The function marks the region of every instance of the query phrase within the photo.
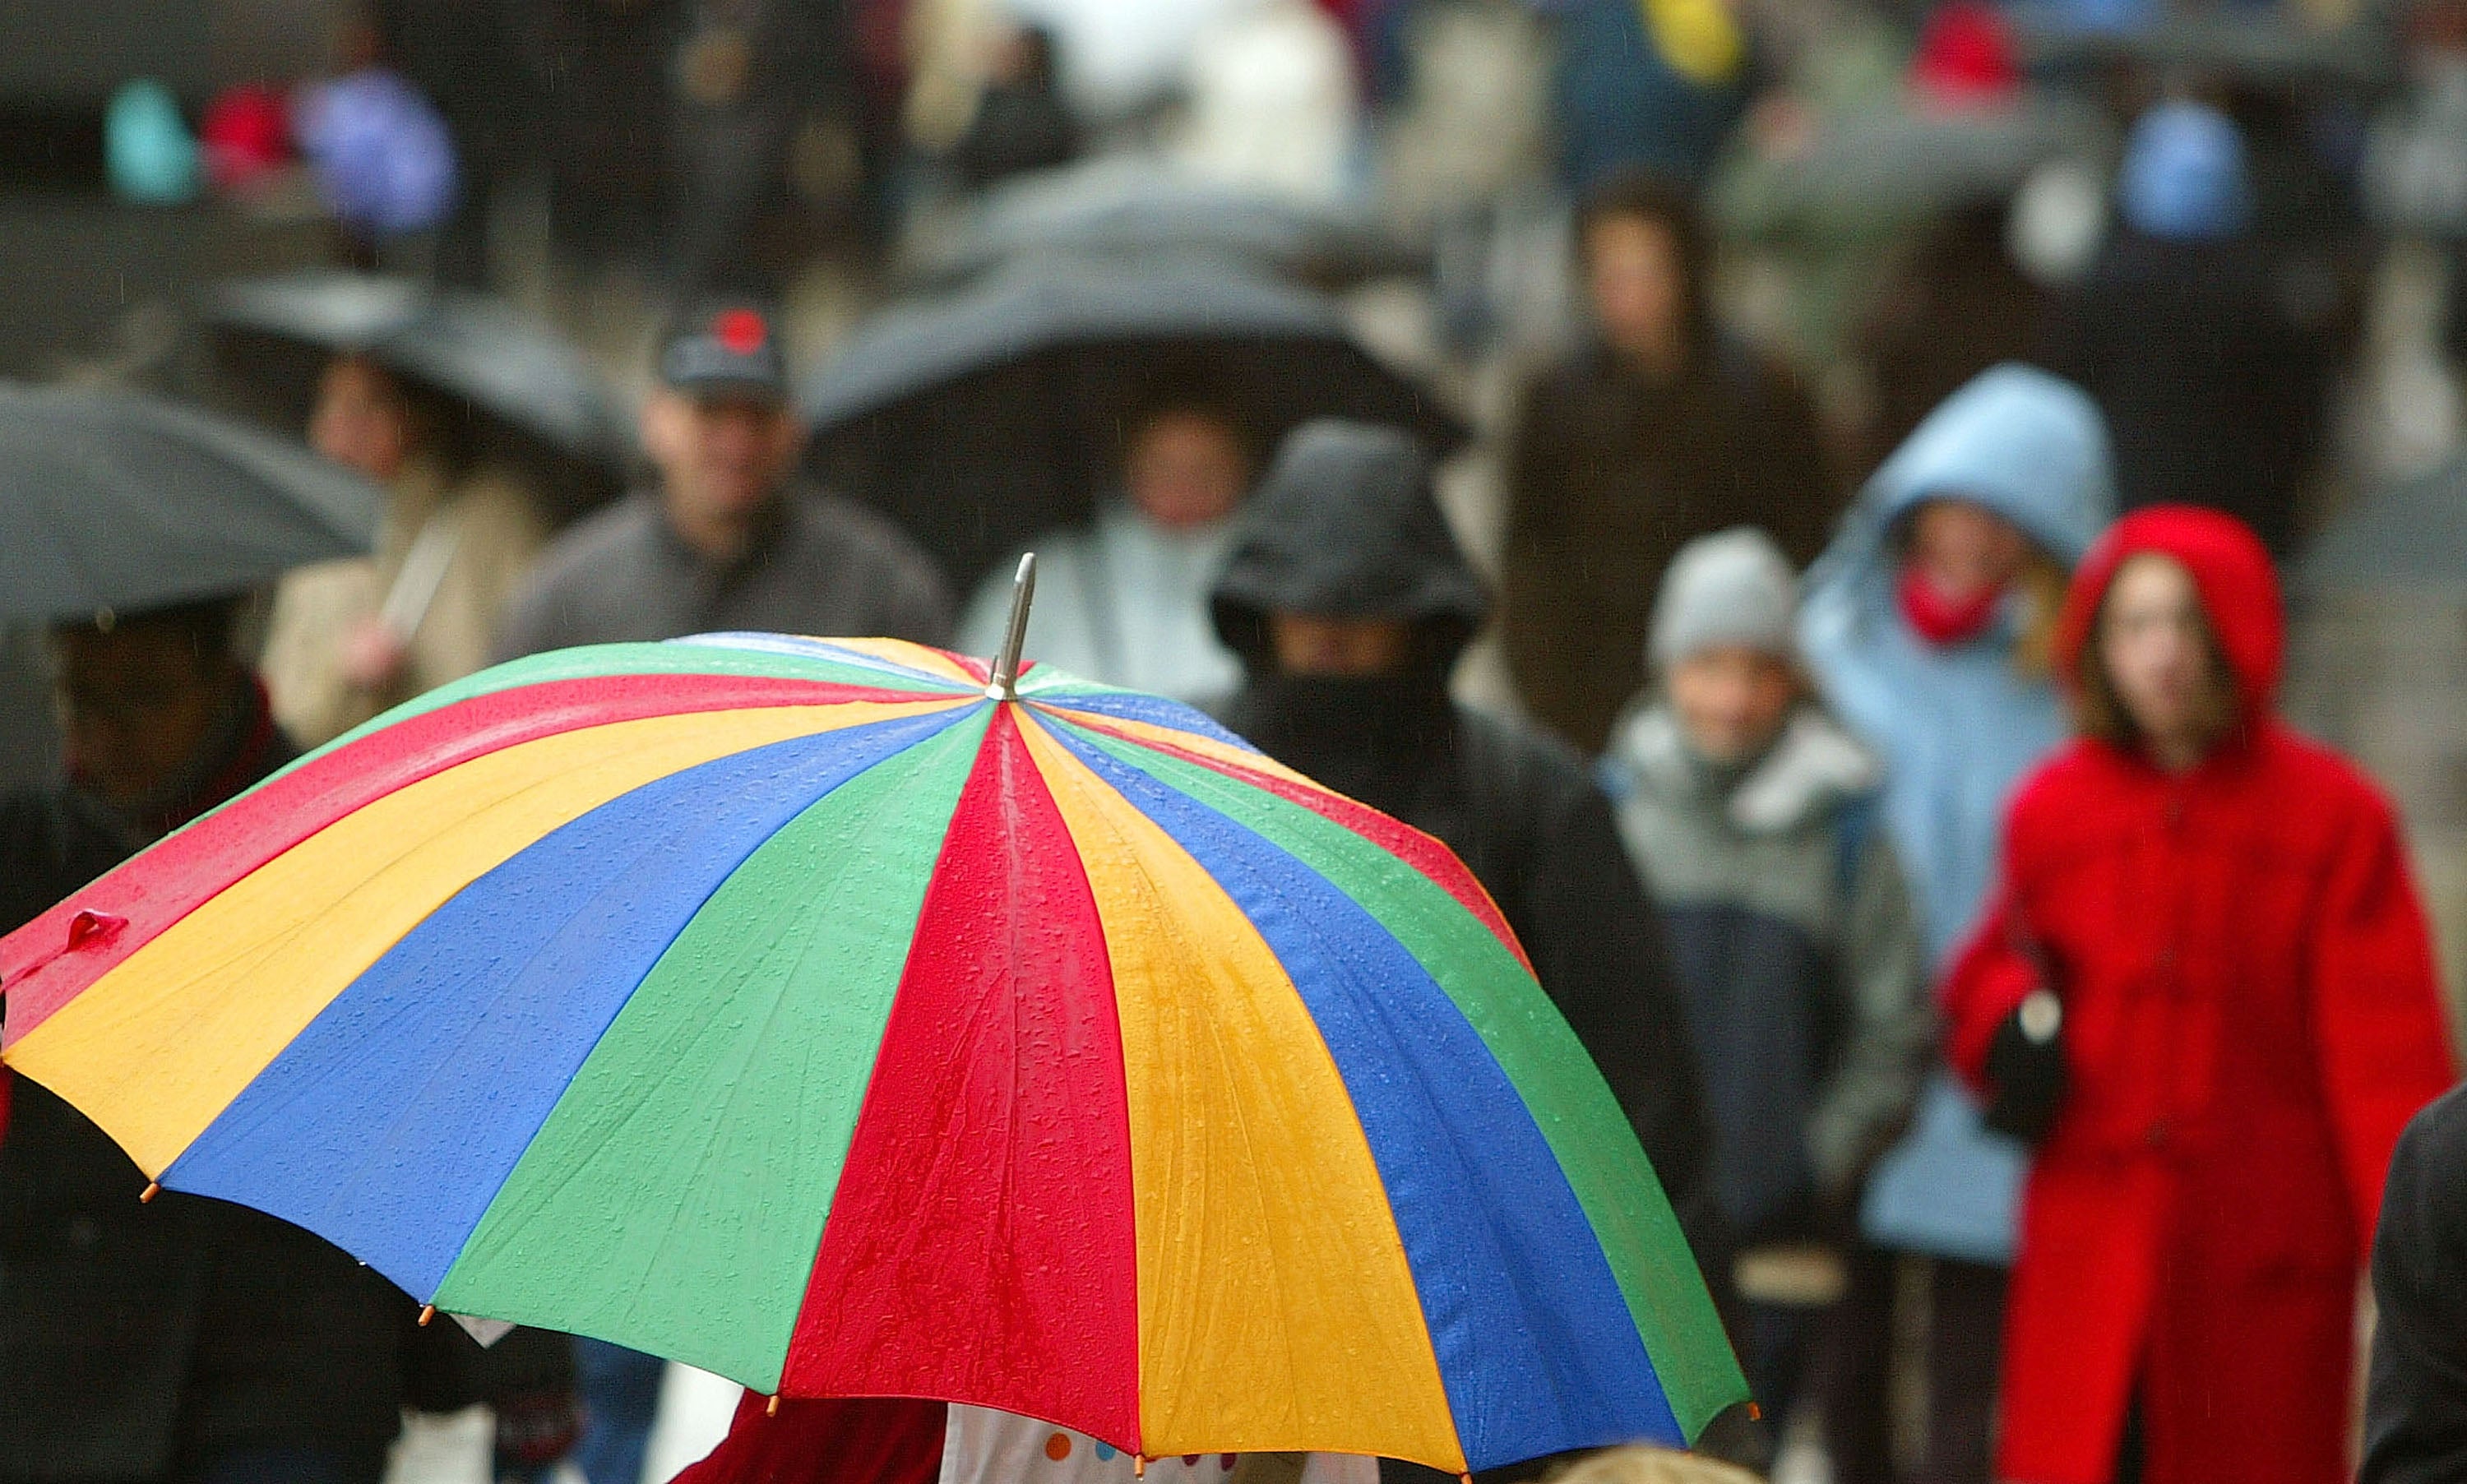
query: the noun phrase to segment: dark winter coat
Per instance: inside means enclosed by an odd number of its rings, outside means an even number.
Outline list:
[[[962,182],[980,190],[1022,173],[1062,168],[1077,158],[1082,147],[1078,122],[1050,78],[1036,77],[989,84],[983,90],[970,124],[950,151],[949,166]]]
[[[1823,1235],[1836,1214],[1846,1213],[1863,1174],[1908,1120],[1932,1043],[1923,947],[1899,865],[1880,821],[1876,758],[1811,706],[1797,712],[1766,753],[1746,769],[1716,769],[1690,750],[1670,708],[1657,705],[1622,721],[1601,764],[1626,844],[1662,914],[1703,1069],[1714,1140],[1714,1193],[1723,1217],[1743,1243]]]
[[[558,256],[591,261],[648,255],[661,238],[661,223],[671,194],[671,103],[668,74],[674,41],[684,23],[684,0],[512,0],[530,77],[534,79],[551,228]]]
[[[5,1140],[0,1140],[0,1480],[147,1480],[232,1447],[288,1443],[381,1450],[399,1428],[404,1333],[414,1309],[398,1291],[322,1240],[276,1219],[219,1202],[170,1193],[141,1205],[147,1177],[104,1133],[37,1084],[14,1080]],[[145,834],[76,789],[58,785],[0,798],[0,932],[21,926],[144,844]],[[292,749],[269,729],[255,736],[234,784],[246,785],[289,758]]]
[[[1859,330],[1856,352],[1867,365],[1875,398],[1864,461],[1872,470],[1904,442],[1934,411],[1978,375],[2002,363],[2027,361],[2043,352],[2053,304],[2051,295],[2022,272],[2005,245],[2006,207],[2000,201],[1955,213],[1933,227],[1895,262]]]
[[[2252,527],[2275,555],[2284,557],[2296,545],[2303,486],[2326,438],[2332,356],[2320,337],[2307,333],[2282,304],[2280,287],[2260,251],[2241,242],[2165,242],[2125,232],[2108,248],[2089,280],[2059,312],[2049,366],[2077,381],[2100,405],[2114,444],[2120,507],[2128,511],[2161,504],[2188,504],[2229,512]]]
[[[1640,686],[1649,606],[1671,556],[1686,541],[1740,524],[1762,528],[1801,567],[1822,551],[1843,502],[1825,467],[1811,404],[1794,381],[1740,348],[1722,344],[1707,353],[1704,369],[1671,385],[1653,385],[1607,350],[1596,350],[1547,374],[1529,390],[1515,431],[1508,468],[1501,629],[1513,677],[1527,708],[1539,722],[1589,754],[1600,752],[1615,719]]]
[[[936,565],[882,517],[838,499],[793,487],[747,551],[731,561],[714,561],[692,549],[674,531],[655,495],[644,490],[580,522],[553,542],[516,597],[498,649],[501,659],[579,644],[664,640],[707,632],[752,630],[820,636],[899,638],[933,644],[947,641],[952,621],[951,602]]]
[[[2058,635],[2059,673],[2073,674],[2108,586],[2130,555],[2163,551],[2191,571],[2235,685],[2244,723],[2189,773],[2169,775],[2133,748],[2078,740],[2025,783],[2009,812],[1998,898],[1943,987],[1956,1065],[1981,1086],[1990,1041],[2035,985],[2059,995],[2069,1091],[2028,1174],[2006,1333],[1999,1475],[2027,1484],[2097,1484],[2111,1476],[2129,1406],[2140,1403],[2149,1484],[2276,1480],[2327,1484],[2344,1477],[2356,1289],[2392,1147],[2403,1125],[2455,1076],[2425,924],[2391,809],[2351,763],[2286,729],[2273,714],[2283,621],[2268,557],[2249,531],[2208,511],[2161,506],[2118,522],[2078,569]]]
[[[2388,1170],[2371,1264],[2373,1289],[2379,1308],[2365,1416],[2365,1457],[2358,1484],[2452,1484],[2467,1476],[2467,1090],[2455,1090],[2416,1116],[2401,1136]]]
[[[1220,635],[1249,663],[1253,680],[1223,709],[1229,725],[1277,758],[1448,843],[1494,898],[1532,960],[1538,978],[1619,1099],[1672,1202],[1687,1219],[1702,1191],[1709,1148],[1697,1072],[1657,921],[1629,866],[1607,802],[1583,762],[1567,749],[1512,725],[1452,706],[1444,688],[1449,665],[1480,622],[1486,598],[1430,492],[1430,461],[1403,433],[1323,422],[1297,434],[1251,506],[1212,602]],[[1361,682],[1279,676],[1266,634],[1266,616],[1276,610],[1333,617],[1397,617],[1415,624],[1418,650],[1408,673]]]

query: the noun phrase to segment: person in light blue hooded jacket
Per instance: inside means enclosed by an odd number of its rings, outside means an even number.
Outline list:
[[[1881,817],[1916,896],[1932,969],[1939,970],[1971,927],[1991,883],[2004,804],[2016,781],[2069,735],[2067,716],[2045,663],[2064,577],[2111,517],[2115,502],[2109,439],[2095,404],[2076,386],[2034,368],[2006,363],[1979,375],[1936,409],[1870,479],[1832,546],[1811,572],[1799,626],[1802,653],[1829,707],[1886,759]],[[1924,1091],[1910,1133],[1876,1166],[1859,1221],[1867,1248],[1856,1263],[1826,1405],[1828,1440],[1841,1484],[1892,1477],[1887,1402],[1895,1270],[1906,1254],[1931,1260],[1930,1428],[1923,1480],[1986,1480],[2004,1272],[2011,1261],[2024,1157],[2019,1145],[1981,1127],[1978,1110],[1940,1066]]]

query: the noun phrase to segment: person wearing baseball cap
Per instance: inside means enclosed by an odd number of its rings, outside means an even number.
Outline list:
[[[795,471],[803,446],[776,313],[762,301],[739,296],[700,303],[672,321],[661,337],[655,362],[656,385],[642,406],[641,441],[653,472],[651,483],[571,528],[548,548],[513,607],[499,659],[588,643],[655,641],[715,631],[765,631],[819,636],[893,637],[937,644],[948,641],[953,608],[936,564],[881,516],[807,484]],[[663,1361],[602,1341],[579,1340],[576,1354],[588,1422],[574,1459],[594,1484],[639,1476],[661,1385]]]
[[[709,300],[679,315],[660,337],[655,386],[642,408],[642,442],[654,475],[650,485],[574,527],[550,547],[514,607],[500,658],[585,643],[656,640],[719,630],[758,630],[815,635],[889,636],[939,644],[950,635],[952,605],[935,564],[881,516],[808,485],[795,471],[803,446],[776,313],[761,300],[738,297]]]

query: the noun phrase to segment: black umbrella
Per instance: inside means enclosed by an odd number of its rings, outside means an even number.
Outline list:
[[[130,612],[247,590],[299,565],[366,553],[373,544],[384,495],[361,477],[302,449],[209,413],[132,393],[0,385],[0,619],[49,621],[111,610]]]
[[[2467,593],[2467,458],[2424,475],[2391,483],[2370,494],[2325,528],[2298,562],[2297,574],[2302,586],[2318,591],[2343,589],[2432,589]]]
[[[1201,380],[1234,410],[1263,447],[1313,416],[1341,416],[1405,425],[1444,454],[1466,439],[1465,426],[1421,389],[1361,348],[1332,303],[1308,290],[1228,261],[1175,258],[1144,261],[1049,260],[1017,263],[954,297],[892,308],[860,329],[804,396],[818,469],[833,486],[892,513],[963,582],[1043,528],[1088,519],[1097,490],[1111,478],[1120,421],[1143,399],[1175,377]]]
[[[1315,283],[1332,286],[1427,267],[1428,257],[1358,214],[1201,179],[1163,165],[1102,160],[1015,179],[985,193],[954,218],[928,214],[904,256],[907,274],[921,281],[945,282],[973,276],[1013,259],[1059,251],[1123,258],[1202,251],[1232,257]]]
[[[543,457],[573,465],[551,476],[577,474],[608,484],[622,468],[630,449],[627,422],[593,367],[557,331],[488,295],[432,287],[404,280],[327,269],[216,284],[203,298],[202,318],[215,336],[218,371],[245,385],[251,411],[296,428],[305,420],[318,370],[334,353],[362,353],[408,380],[467,404],[496,425],[501,453],[537,464]]]

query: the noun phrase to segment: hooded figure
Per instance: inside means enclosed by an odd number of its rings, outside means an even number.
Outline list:
[[[2054,596],[2016,582],[1968,615],[1915,601],[1913,544],[1933,506],[1942,502],[1991,514],[2026,541],[2047,586],[2076,560],[2107,519],[2112,505],[2106,438],[2096,409],[2077,388],[2031,368],[2009,364],[1980,374],[1931,415],[1869,482],[1833,548],[1811,573],[1799,626],[1802,656],[1831,709],[1884,756],[1880,822],[1908,877],[1932,973],[1967,931],[1989,886],[2003,805],[2016,779],[2063,742],[2068,728],[2060,700],[2037,652],[2053,617]],[[1931,1263],[1928,1478],[1985,1480],[2003,1266],[2010,1261],[2024,1154],[2015,1142],[1981,1129],[1976,1107],[1941,1068],[1923,1090],[1910,1134],[1876,1165],[1862,1204],[1861,1232],[1878,1250],[1858,1256],[1826,1411],[1828,1439],[1845,1480],[1890,1476],[1896,1282],[1890,1253],[1924,1254]]]
[[[1942,989],[1954,1057],[1966,1075],[1993,1093],[2023,1056],[2013,1037],[2060,1050],[2060,1089],[2032,1167],[2009,1306],[1998,1474],[2030,1484],[2100,1484],[2134,1464],[2151,1484],[2269,1479],[2328,1483],[2344,1477],[2357,1283],[2399,1131],[2454,1078],[2427,931],[2390,807],[2351,763],[2288,730],[2274,713],[2283,646],[2280,603],[2268,554],[2247,528],[2210,511],[2161,506],[2120,521],[2079,567],[2057,633],[2056,664],[2072,690],[2086,733],[2030,777],[2011,805],[1997,898]],[[2207,652],[2204,742],[2173,750],[2127,666],[2152,583],[2177,583],[2181,619]]]
[[[1872,478],[1836,544],[1811,574],[1800,624],[1801,650],[1831,708],[1886,758],[1882,820],[1911,878],[1931,962],[1940,966],[1967,932],[1989,887],[2003,805],[2018,777],[2060,745],[2069,731],[2061,701],[2048,674],[2021,652],[2033,596],[2016,593],[1981,631],[1963,642],[1938,643],[1920,634],[1898,596],[1902,547],[1912,516],[1928,501],[1953,498],[1987,508],[2020,529],[2043,555],[2069,570],[2107,520],[2111,506],[2106,438],[2097,413],[2078,389],[2034,369],[2008,364],[1982,374],[1940,407]],[[2011,1143],[1979,1132],[1975,1111],[1947,1082],[1931,1088],[1912,1138],[1881,1166],[1864,1216],[1868,1235],[1885,1245],[1980,1262],[2009,1262],[2021,1158]]]
[[[1505,459],[1500,640],[1520,698],[1532,720],[1592,755],[1637,687],[1650,603],[1671,556],[1686,540],[1743,524],[1764,529],[1798,565],[1822,551],[1843,503],[1824,458],[1812,401],[1788,370],[1721,330],[1711,311],[1709,233],[1691,201],[1663,181],[1626,175],[1610,181],[1587,199],[1576,225],[1576,250],[1595,329],[1592,343],[1527,388]]]
[[[1249,679],[1223,709],[1227,724],[1273,756],[1444,842],[1488,889],[1528,952],[1540,981],[1610,1083],[1682,1219],[1692,1217],[1708,1150],[1696,1071],[1657,921],[1630,867],[1606,801],[1583,763],[1562,746],[1451,704],[1446,686],[1453,663],[1482,621],[1487,598],[1434,499],[1430,457],[1403,431],[1324,419],[1291,434],[1247,509],[1211,603],[1218,633],[1248,666]],[[1399,641],[1386,664],[1301,673],[1285,655],[1295,621],[1392,630]]]
[[[2283,557],[2297,543],[2301,486],[2326,436],[2331,352],[2289,314],[2278,270],[2252,237],[2255,197],[2244,140],[2229,118],[2207,106],[2178,101],[2145,113],[2131,132],[2117,188],[2120,229],[2057,320],[2053,362],[2096,398],[2113,431],[2122,507],[2183,502],[2226,510],[2252,526],[2273,552]]]

